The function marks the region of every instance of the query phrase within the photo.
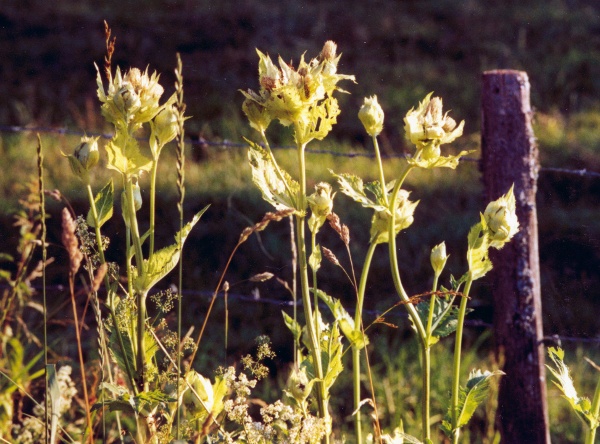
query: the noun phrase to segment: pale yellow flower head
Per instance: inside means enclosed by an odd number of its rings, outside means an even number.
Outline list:
[[[404,120],[406,133],[408,139],[419,148],[424,145],[431,144],[439,145],[450,143],[463,134],[464,121],[457,127],[456,123],[447,113],[443,113],[442,99],[438,97],[431,98],[432,92],[425,97],[424,101],[420,103],[418,109],[411,109],[407,114]]]
[[[259,81],[260,89],[257,93],[251,90],[241,92],[246,98],[243,108],[250,121],[251,126],[259,131],[263,130],[272,119],[277,119],[284,126],[294,125],[296,132],[295,137],[302,145],[315,138],[322,139],[329,132],[339,113],[336,99],[332,95],[337,88],[337,83],[343,79],[354,80],[354,76],[337,74],[337,64],[340,57],[335,55],[335,43],[327,42],[319,57],[306,62],[303,54],[296,69],[279,57],[277,66],[269,56],[257,50],[259,58]]]
[[[133,130],[140,128],[142,124],[148,122],[154,118],[162,108],[159,101],[164,91],[162,87],[158,82],[160,76],[155,72],[150,76],[147,70],[143,72],[136,68],[132,68],[123,75],[117,66],[115,76],[111,78],[106,92],[103,85],[100,72],[96,66],[98,72],[97,76],[98,96],[102,104],[102,115],[110,122],[119,127],[127,127]]]
[[[383,129],[384,117],[384,113],[378,102],[376,94],[374,96],[363,99],[365,100],[359,111],[358,116],[366,131],[370,136],[375,137],[379,135]]]
[[[487,228],[487,232],[490,239],[490,246],[499,249],[503,247],[519,230],[519,224],[516,213],[516,202],[513,190],[514,184],[507,193],[495,201],[489,203],[483,215]]]

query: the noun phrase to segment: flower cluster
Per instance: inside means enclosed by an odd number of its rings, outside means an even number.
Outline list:
[[[463,151],[455,156],[441,156],[441,145],[450,143],[463,134],[464,120],[458,126],[455,120],[449,116],[448,112],[443,113],[442,99],[438,97],[431,97],[433,93],[429,93],[416,109],[411,109],[404,117],[406,138],[416,146],[416,154],[407,160],[410,164],[424,168],[443,167],[455,168],[460,158],[469,152]]]
[[[137,68],[132,68],[123,75],[117,66],[114,78],[109,79],[108,89],[105,91],[98,68],[96,66],[98,72],[97,79],[97,93],[102,104],[101,111],[106,120],[116,126],[126,125],[132,131],[139,129],[143,124],[152,120],[165,106],[158,103],[164,91],[163,87],[158,83],[159,75],[155,72],[149,76],[147,69],[143,72]]]
[[[337,65],[341,56],[336,54],[337,47],[333,41],[327,41],[318,57],[306,62],[303,55],[296,70],[279,56],[279,66],[275,65],[269,56],[257,50],[259,58],[259,78],[260,90],[257,92],[250,90],[242,92],[246,98],[243,105],[243,109],[252,127],[263,134],[272,120],[276,119],[284,126],[294,125],[296,141],[300,145],[304,145],[314,138],[321,140],[328,134],[340,111],[337,102],[333,95],[340,80],[354,80],[354,76],[350,75],[337,74]]]

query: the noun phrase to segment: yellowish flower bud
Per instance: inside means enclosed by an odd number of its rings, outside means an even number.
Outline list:
[[[324,45],[320,54],[319,59],[322,61],[331,61],[335,59],[336,57],[337,48],[337,44],[331,40],[327,41],[326,41]]]
[[[516,202],[513,190],[514,184],[508,192],[497,200],[489,203],[483,215],[487,226],[488,235],[491,241],[489,245],[500,250],[518,231],[519,225],[516,213]]]
[[[304,368],[297,368],[292,371],[287,384],[287,393],[300,405],[304,403],[308,397],[311,391],[312,385],[310,384]]]
[[[136,212],[140,210],[142,206],[142,200],[141,189],[138,182],[134,182],[133,184],[133,188],[134,206]]]
[[[209,379],[205,377],[191,369],[185,377],[187,383],[186,386],[190,387],[185,392],[183,396],[183,402],[187,408],[191,410],[194,413],[199,413],[205,411],[210,413],[214,405],[214,391],[211,383]]]
[[[243,103],[242,108],[249,121],[251,127],[261,133],[267,129],[271,122],[272,118],[265,106],[259,104],[257,101],[250,98],[246,98]]]
[[[419,202],[412,202],[408,200],[409,193],[405,190],[400,190],[397,197],[396,203],[395,230],[396,235],[402,230],[410,226],[414,220],[414,210]],[[371,224],[370,235],[371,237],[370,242],[381,243],[385,243],[389,241],[389,225],[391,216],[388,210],[375,211]]]
[[[178,135],[179,126],[176,109],[172,106],[168,106],[161,111],[154,119],[155,134],[158,139],[160,145],[163,145],[173,140]]]
[[[439,276],[442,272],[443,268],[444,268],[449,255],[446,254],[446,247],[444,241],[433,248],[430,255],[430,261],[433,269],[436,276]]]
[[[74,152],[74,156],[85,170],[88,171],[99,162],[99,157],[98,142],[98,137],[85,137],[85,136],[81,138],[81,142],[75,150]]]
[[[89,170],[98,163],[99,159],[98,142],[97,144],[98,137],[87,137],[83,136],[80,143],[75,149],[73,155],[67,155],[63,153],[63,156],[67,157],[71,169],[75,175],[85,182],[89,182]]]
[[[359,111],[358,116],[366,131],[370,136],[375,137],[380,134],[383,128],[384,117],[384,113],[377,100],[377,95],[364,99],[364,102]]]
[[[325,182],[320,182],[315,187],[315,193],[307,197],[307,200],[312,213],[308,221],[310,230],[314,232],[320,228],[324,223],[327,217],[332,212],[333,204],[333,200],[335,193],[332,194],[332,189],[331,185]]]

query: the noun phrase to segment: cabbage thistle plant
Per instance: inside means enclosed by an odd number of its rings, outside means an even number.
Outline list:
[[[501,248],[518,230],[513,189],[488,205],[467,236],[467,260],[469,268],[460,279],[451,278],[449,289],[438,284],[448,256],[444,242],[433,247],[430,258],[434,276],[432,288],[411,294],[426,294],[430,300],[412,300],[403,285],[398,265],[396,236],[412,225],[417,202],[410,200],[410,191],[402,188],[407,177],[413,169],[456,168],[467,150],[454,155],[444,153],[442,148],[462,135],[464,122],[457,123],[443,108],[442,99],[428,94],[418,106],[410,110],[404,118],[406,138],[415,147],[403,170],[393,181],[386,181],[377,140],[384,123],[384,113],[375,96],[365,99],[357,115],[373,142],[379,180],[367,183],[355,175],[332,172],[340,191],[364,207],[373,210],[369,243],[356,293],[357,302],[353,318],[338,299],[326,294],[318,288],[318,271],[323,257],[337,261],[332,252],[317,243],[316,236],[327,219],[348,247],[349,231],[333,211],[334,192],[331,184],[319,183],[311,195],[307,189],[306,145],[314,139],[322,140],[330,131],[340,111],[334,93],[342,90],[336,85],[343,80],[354,81],[354,76],[336,73],[339,57],[334,43],[328,40],[319,56],[306,62],[303,55],[296,68],[279,58],[278,66],[266,55],[259,51],[259,91],[242,91],[245,98],[242,108],[251,125],[260,135],[260,144],[247,140],[253,181],[262,193],[263,198],[279,211],[291,211],[294,215],[304,322],[284,314],[284,319],[296,339],[302,338],[305,347],[300,353],[294,373],[307,377],[305,397],[314,397],[317,415],[329,425],[323,442],[330,442],[331,418],[328,405],[330,390],[342,370],[343,337],[352,351],[355,432],[356,442],[432,442],[430,418],[430,349],[443,337],[456,333],[451,396],[442,429],[453,442],[458,442],[460,429],[468,422],[478,404],[486,398],[491,378],[502,372],[473,370],[463,387],[459,381],[463,326],[472,283],[486,274],[493,267],[487,255],[490,248]],[[422,435],[419,440],[397,429],[394,435],[383,435],[376,422],[374,435],[364,435],[361,411],[368,403],[376,407],[376,400],[361,394],[361,375],[365,349],[369,342],[362,321],[362,312],[371,261],[377,245],[388,244],[391,277],[398,296],[407,310],[420,345],[422,357]],[[292,129],[298,156],[297,170],[294,177],[279,166],[267,140],[266,130],[274,120]],[[330,308],[333,321],[328,323],[319,308],[319,300]],[[309,242],[306,233],[307,225],[311,234]]]

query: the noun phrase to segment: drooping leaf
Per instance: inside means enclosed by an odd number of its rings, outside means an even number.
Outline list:
[[[367,336],[360,330],[360,326],[356,326],[354,320],[343,307],[340,300],[332,297],[320,290],[317,290],[317,294],[320,299],[324,301],[331,311],[335,319],[339,324],[341,330],[345,337],[346,337],[353,347],[360,349],[364,348],[369,342]]]
[[[378,211],[383,211],[388,208],[381,202],[374,201],[368,197],[365,191],[367,189],[372,192],[378,182],[375,182],[365,186],[362,179],[357,176],[349,174],[337,174],[330,170],[330,171],[337,179],[340,186],[340,191],[366,208],[372,208]]]
[[[191,230],[200,219],[203,214],[208,208],[208,205],[194,216],[192,220],[186,224],[183,228],[175,237],[176,243],[172,245],[155,252],[149,260],[144,260],[145,271],[143,275],[139,275],[135,280],[135,287],[141,293],[147,293],[154,285],[168,274],[178,263],[184,243]]]
[[[96,212],[98,219],[98,227],[102,227],[104,223],[110,219],[113,215],[114,195],[114,187],[112,179],[99,192],[94,199],[94,204],[96,208]],[[91,227],[95,227],[95,223],[91,207],[87,215],[86,222]]]
[[[451,437],[454,430],[459,429],[465,426],[471,418],[476,409],[481,403],[487,399],[492,377],[504,375],[504,371],[496,370],[492,372],[488,371],[472,370],[470,374],[465,388],[461,387],[459,394],[459,403],[457,411],[457,423],[455,428],[452,427],[451,421],[452,415],[451,408],[449,408],[447,415],[441,426],[442,430],[446,433],[448,437]]]
[[[247,139],[245,139],[249,146],[248,155],[251,168],[253,181],[262,193],[263,199],[273,205],[279,211],[289,209],[295,209],[304,213],[305,208],[296,208],[295,200],[299,191],[299,184],[285,171],[277,167],[269,152],[258,145]]]
[[[489,240],[487,235],[485,235],[485,222],[482,218],[482,221],[471,228],[468,235],[468,242],[467,259],[469,267],[469,272],[473,280],[476,280],[484,276],[494,267],[488,256],[489,246]]]

